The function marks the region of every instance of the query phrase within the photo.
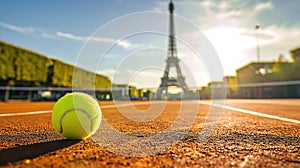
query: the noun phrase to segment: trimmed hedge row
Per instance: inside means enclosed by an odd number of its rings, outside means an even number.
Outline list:
[[[26,86],[40,86],[63,87],[70,87],[74,86],[77,87],[94,88],[92,87],[101,88],[107,88],[111,87],[111,81],[106,77],[102,75],[94,73],[78,67],[65,63],[61,61],[50,58],[19,47],[14,46],[10,44],[0,41],[0,86],[13,86],[19,83],[26,84]]]

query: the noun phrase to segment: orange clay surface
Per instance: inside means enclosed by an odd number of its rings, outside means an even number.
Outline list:
[[[246,114],[225,109],[221,115],[209,112],[220,111],[220,108],[213,107],[203,104],[197,104],[196,116],[191,115],[191,109],[186,108],[182,111],[182,101],[169,101],[160,109],[160,102],[152,103],[148,101],[136,101],[134,102],[122,102],[117,104],[131,103],[135,106],[125,106],[116,108],[114,102],[100,102],[104,119],[119,133],[141,138],[154,136],[168,129],[174,122],[180,113],[183,112],[182,122],[193,117],[193,124],[189,127],[178,127],[178,130],[188,129],[187,134],[179,141],[158,153],[134,158],[134,151],[145,150],[144,146],[135,146],[131,156],[119,154],[110,149],[108,144],[96,142],[101,140],[94,137],[79,141],[66,140],[56,133],[51,122],[51,113],[0,117],[0,166],[7,167],[300,167],[300,124]],[[291,100],[227,100],[225,105],[296,120],[300,121],[300,99]],[[56,102],[0,102],[0,114],[31,112],[52,109]],[[132,120],[134,116],[141,113],[147,115],[150,111],[161,110],[157,117],[143,122]],[[206,140],[198,140],[203,130],[208,114],[212,116],[215,120],[209,124],[210,132]],[[162,139],[161,144],[168,142],[168,139]],[[115,146],[122,145],[116,142]],[[172,133],[176,134],[176,130]]]

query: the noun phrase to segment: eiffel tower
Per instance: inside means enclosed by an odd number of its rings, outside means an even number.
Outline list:
[[[177,50],[175,40],[174,21],[173,17],[174,5],[171,0],[169,4],[170,20],[169,40],[168,53],[168,57],[166,61],[167,64],[164,73],[163,77],[161,79],[161,83],[157,93],[157,99],[160,99],[165,98],[169,99],[171,95],[168,93],[168,89],[170,86],[174,86],[182,89],[183,92],[187,92],[188,88],[185,82],[185,79],[182,74],[179,64],[179,59],[177,56]],[[171,67],[176,69],[177,77],[172,77],[170,71]],[[178,95],[177,98],[178,100]]]

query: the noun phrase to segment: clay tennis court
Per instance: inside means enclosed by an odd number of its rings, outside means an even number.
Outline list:
[[[300,99],[274,100],[251,100],[227,100],[221,115],[213,116],[218,118],[214,129],[206,140],[199,141],[199,135],[204,127],[206,119],[210,110],[216,109],[220,112],[220,107],[209,105],[210,101],[197,101],[197,111],[191,127],[183,127],[178,129],[187,129],[188,133],[179,141],[167,149],[153,155],[141,157],[134,157],[113,152],[105,144],[96,142],[94,137],[79,141],[65,140],[55,132],[51,122],[51,111],[55,102],[0,102],[0,165],[6,167],[209,167],[300,167]],[[164,107],[157,117],[143,122],[134,121],[119,112],[127,110],[129,114],[135,116],[134,112],[147,113],[147,109],[157,110],[160,101],[137,101],[118,107],[112,102],[100,102],[103,116],[115,130],[123,134],[138,137],[150,137],[169,128],[176,119],[179,114],[182,101],[172,101],[166,102]],[[185,119],[190,117],[187,107]],[[135,111],[130,111],[131,104],[133,104]],[[134,150],[139,151],[138,145]]]

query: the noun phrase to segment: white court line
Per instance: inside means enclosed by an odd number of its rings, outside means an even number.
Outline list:
[[[44,111],[39,111],[29,112],[15,113],[0,114],[0,117],[17,116],[24,115],[28,115],[41,114],[50,113],[53,111],[51,110],[42,110]]]
[[[249,110],[243,109],[238,108],[225,105],[219,104],[214,104],[203,102],[198,102],[201,104],[210,105],[212,106],[221,108],[233,111],[238,112],[254,115],[267,118],[276,119],[278,120],[290,122],[300,124],[300,121],[298,120],[286,118],[281,117],[273,115],[267,114],[262,113]]]
[[[27,112],[16,113],[12,113],[0,114],[0,117],[18,116],[23,115],[30,115],[41,114],[50,113],[53,111],[51,110],[45,110],[41,111],[37,111]],[[130,106],[133,104],[129,103],[131,104],[122,104],[115,106],[117,105],[112,105],[100,106],[101,109],[113,108],[118,107],[123,107]],[[149,104],[148,102],[142,102],[138,103],[134,104],[134,105],[138,105]],[[153,102],[150,104],[155,104],[159,102]]]
[[[267,114],[262,113],[249,110],[242,109],[225,105],[219,104],[212,104],[200,101],[199,103],[202,104],[209,105],[217,107],[222,108],[233,111],[249,114],[263,117],[268,118],[275,119],[283,121],[291,122],[295,123],[300,124],[300,121],[298,120],[286,118],[281,117]],[[30,115],[41,114],[50,113],[53,111],[51,110],[44,110],[42,111],[26,112],[18,113],[14,113],[0,114],[0,117],[16,116],[25,115]],[[104,106],[101,106],[101,109],[114,108],[116,107],[115,105],[108,105]],[[123,107],[130,106],[133,104],[121,104],[116,106],[119,107]],[[135,105],[149,104],[147,103],[149,102],[141,102],[136,104]],[[160,102],[151,102],[154,103],[162,103]]]

